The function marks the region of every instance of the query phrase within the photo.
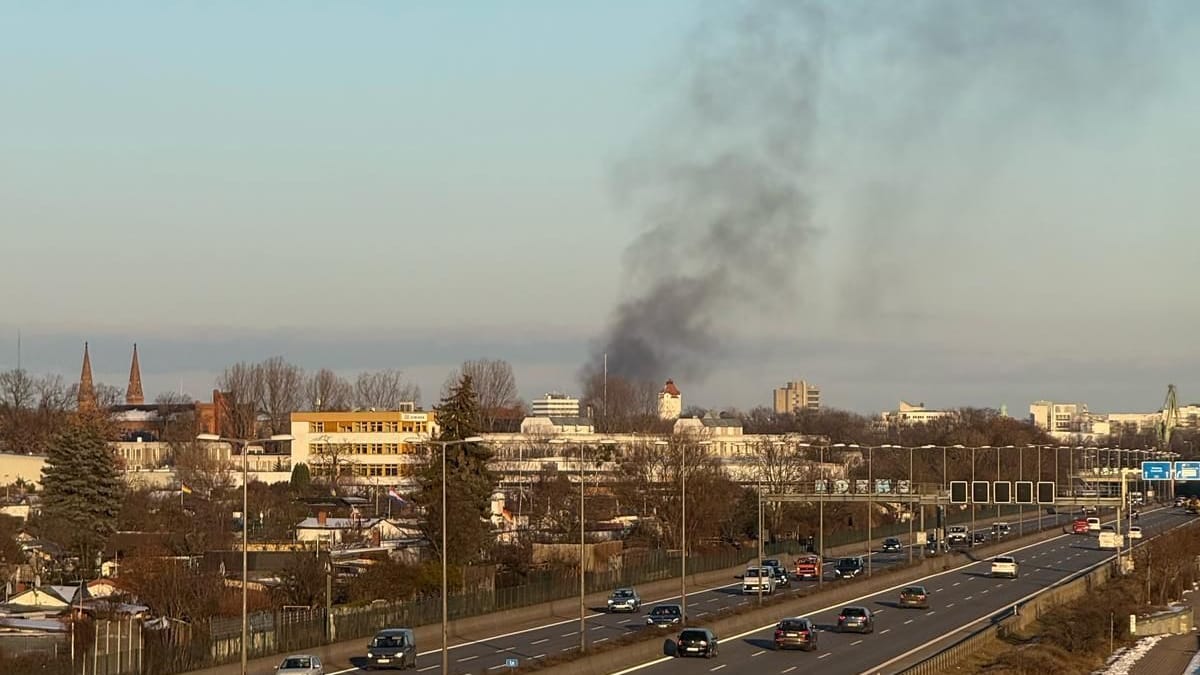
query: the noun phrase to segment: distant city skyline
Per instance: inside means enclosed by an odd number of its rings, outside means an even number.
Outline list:
[[[147,398],[178,388],[205,399],[224,365],[279,355],[309,370],[402,369],[435,402],[445,374],[466,358],[508,359],[525,401],[551,391],[581,394],[580,371],[607,348],[612,365],[677,381],[686,406],[770,406],[772,389],[801,378],[819,385],[823,406],[873,413],[912,399],[937,407],[1005,405],[1018,418],[1035,399],[1087,402],[1094,410],[1151,411],[1174,382],[1183,401],[1200,400],[1200,316],[1191,300],[1200,284],[1192,182],[1200,170],[1200,4],[1188,1],[1069,3],[700,2],[359,3],[330,7],[267,0],[257,3],[9,4],[0,9],[5,124],[0,127],[0,218],[6,224],[0,278],[0,370],[16,367],[16,331],[22,331],[25,368],[76,379],[84,340],[92,344],[96,379],[123,387],[132,343],[138,342]]]
[[[522,343],[518,345],[479,344],[441,345],[436,362],[415,364],[385,360],[420,343],[353,343],[338,345],[297,341],[198,341],[191,343],[138,340],[139,361],[147,402],[164,392],[182,391],[197,400],[208,400],[222,369],[240,360],[257,361],[279,355],[310,372],[325,366],[346,377],[362,371],[396,368],[421,388],[421,404],[427,408],[436,403],[445,377],[464,360],[478,358],[505,358],[513,365],[522,400],[527,404],[551,391],[580,396],[570,349],[583,353],[587,344]],[[833,365],[845,369],[843,379],[837,378],[835,369],[818,366],[798,371],[809,382],[821,387],[823,408],[848,409],[868,416],[895,409],[899,401],[922,402],[932,409],[1007,406],[1010,415],[1025,419],[1030,404],[1039,400],[1087,404],[1093,412],[1151,412],[1161,407],[1168,382],[1178,385],[1181,405],[1200,401],[1200,387],[1188,387],[1184,378],[1133,386],[1120,385],[1121,371],[1075,373],[1076,390],[1062,383],[1058,372],[1043,364],[1012,372],[1023,380],[1000,385],[991,394],[979,391],[988,369],[940,372],[936,379],[921,373],[925,365],[917,356],[902,369],[913,377],[912,383],[898,380],[895,370],[874,381],[861,364],[853,365],[855,350],[851,345]],[[771,407],[773,390],[785,384],[788,379],[771,380],[768,366],[730,359],[702,384],[677,381],[685,408],[695,405],[710,409]],[[32,374],[59,374],[67,385],[77,382],[82,359],[83,340],[73,344],[62,339],[22,334],[22,366]],[[133,341],[99,334],[88,338],[95,381],[124,389],[128,380]],[[0,371],[16,367],[16,336],[10,341],[0,340]],[[456,357],[453,350],[459,346],[498,349]],[[943,367],[952,362],[969,368],[971,359],[959,357],[931,362]],[[1178,374],[1183,371],[1167,367],[1143,376]],[[328,363],[316,360],[328,352],[346,355]],[[548,352],[563,356],[557,363],[538,355]],[[935,390],[951,393],[932,397],[922,392]],[[821,372],[832,377],[820,380],[808,374]],[[243,358],[222,359],[222,355],[244,354]],[[964,372],[958,382],[952,372]],[[272,345],[286,348],[271,352]]]

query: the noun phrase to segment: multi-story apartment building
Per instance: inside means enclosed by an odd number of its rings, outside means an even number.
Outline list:
[[[542,398],[531,401],[531,415],[535,417],[580,417],[580,411],[579,400],[562,393],[548,393]]]
[[[1057,403],[1043,400],[1034,402],[1030,406],[1030,419],[1036,426],[1053,434],[1075,434],[1089,432],[1090,417],[1087,405],[1082,403]]]
[[[347,412],[297,412],[291,414],[291,428],[294,439],[291,444],[292,465],[305,462],[314,476],[329,475],[334,461],[346,468],[360,481],[377,484],[395,483],[397,478],[409,475],[417,462],[416,453],[421,442],[436,437],[439,432],[434,412],[417,410],[369,411]]]
[[[787,382],[784,387],[775,389],[773,397],[774,411],[778,414],[790,414],[802,409],[815,410],[820,409],[820,391],[817,386],[803,380]]]

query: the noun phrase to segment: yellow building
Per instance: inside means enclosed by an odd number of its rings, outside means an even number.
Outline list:
[[[349,412],[297,412],[291,414],[291,433],[295,440],[291,444],[292,467],[301,462],[307,464],[313,476],[329,475],[335,462],[339,465],[343,476],[352,475],[357,483],[394,484],[397,478],[411,474],[420,442],[438,436],[435,412],[416,410],[367,410]]]

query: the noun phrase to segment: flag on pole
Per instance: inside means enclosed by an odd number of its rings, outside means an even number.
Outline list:
[[[403,505],[407,505],[408,502],[402,497],[398,493],[394,487],[389,487],[388,491],[388,495],[391,499],[395,499]]]
[[[192,494],[193,490],[185,483],[181,483],[181,487],[180,491],[184,494]]]

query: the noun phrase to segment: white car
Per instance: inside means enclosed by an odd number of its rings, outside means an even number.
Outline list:
[[[1141,539],[1143,536],[1142,528],[1139,526],[1130,526],[1128,532],[1128,536],[1131,540],[1134,539]]]
[[[1015,558],[1008,556],[998,556],[992,560],[990,571],[990,577],[1006,577],[1016,579],[1018,575],[1018,564]]]
[[[275,671],[278,675],[324,675],[322,663],[318,657],[311,655],[293,655],[285,658]]]

